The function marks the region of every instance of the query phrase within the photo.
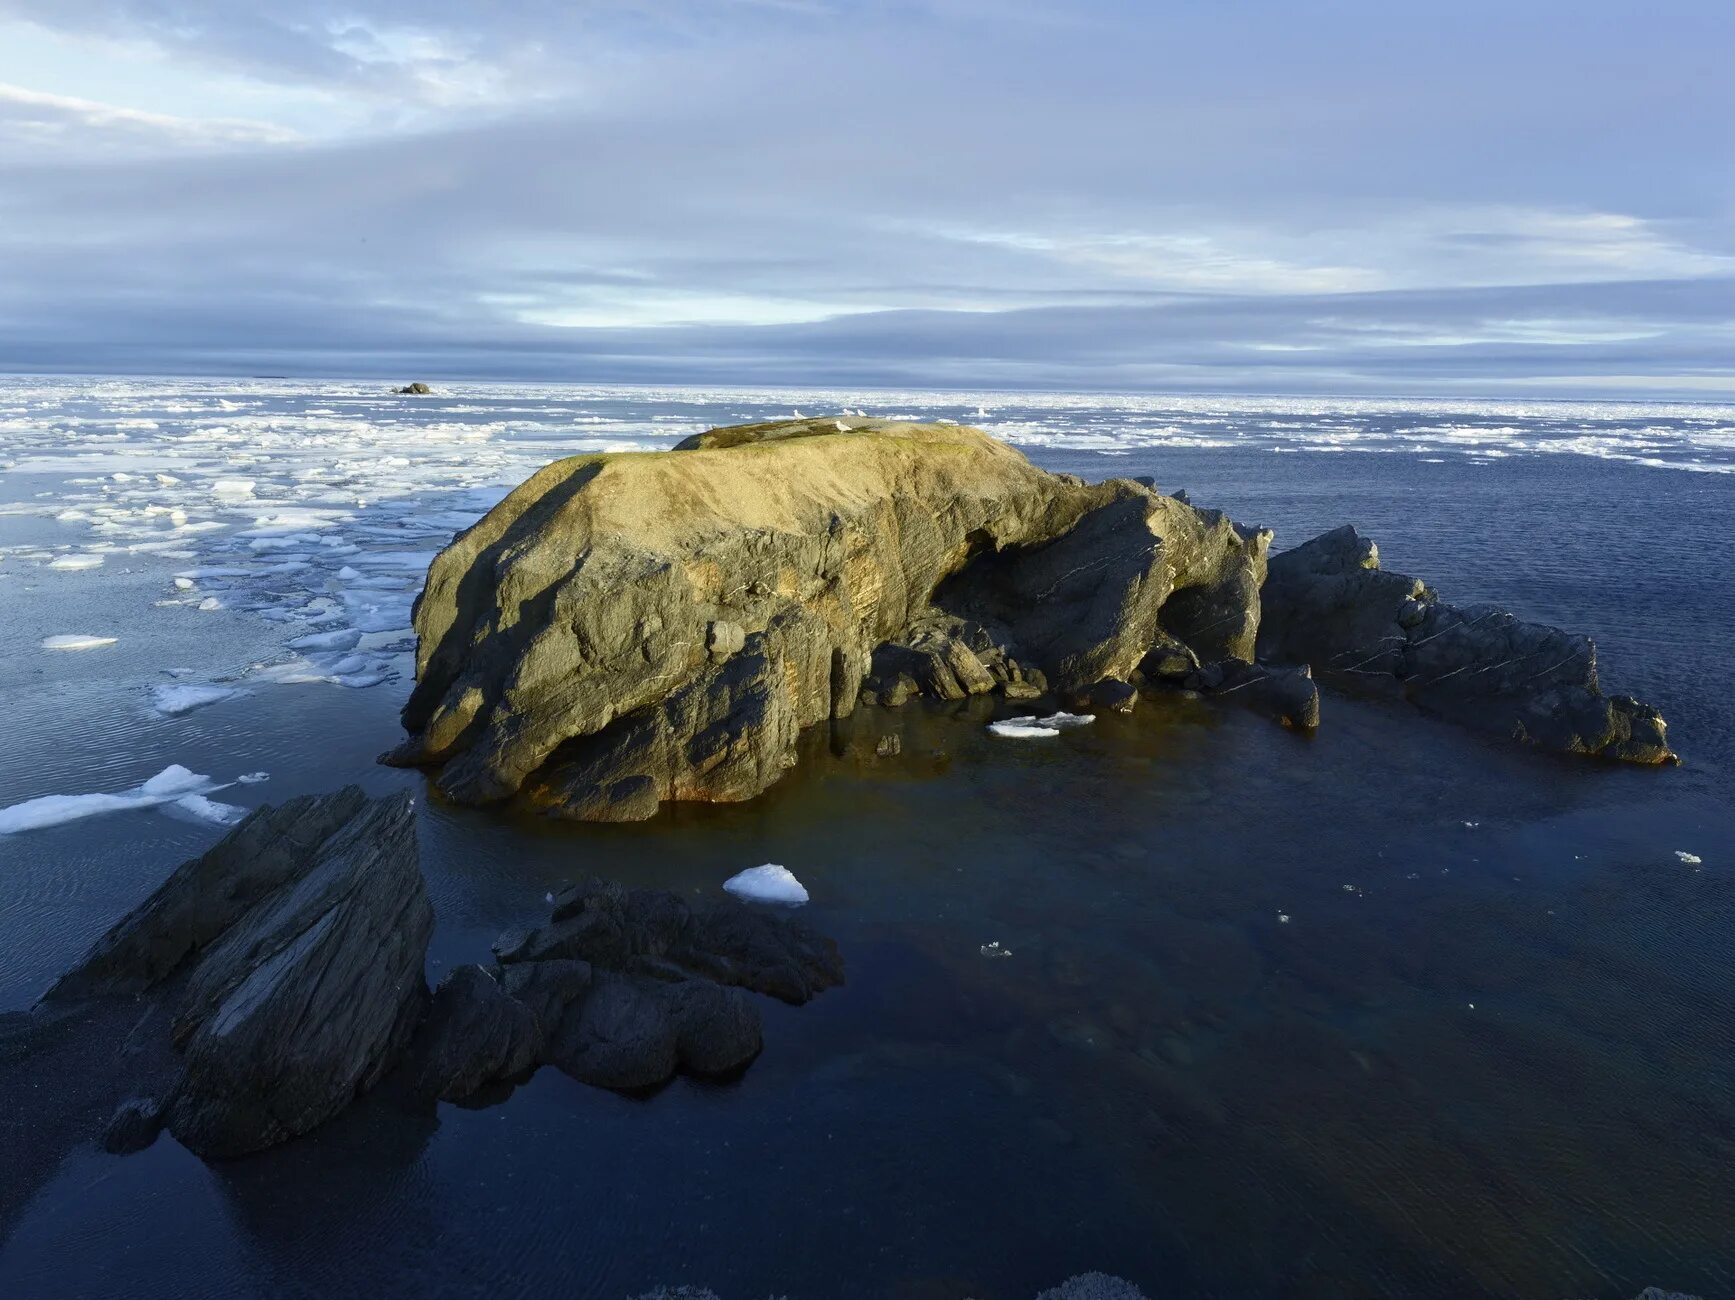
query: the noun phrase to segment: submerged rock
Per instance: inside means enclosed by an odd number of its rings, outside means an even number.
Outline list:
[[[436,767],[439,787],[457,802],[483,803],[517,796],[562,817],[642,820],[668,800],[741,801],[761,793],[792,767],[802,729],[852,712],[863,698],[894,706],[918,694],[949,700],[997,691],[1019,699],[1051,689],[1070,699],[1130,680],[1160,634],[1190,647],[1196,660],[1252,656],[1269,537],[1125,479],[1095,485],[1035,468],[1020,453],[972,428],[852,418],[750,425],[693,436],[675,452],[584,456],[547,465],[436,558],[416,610],[418,683],[402,715],[409,738],[386,761]]]
[[[1414,704],[1453,721],[1548,749],[1653,764],[1675,761],[1660,713],[1626,696],[1604,696],[1599,685],[1594,645],[1588,637],[1521,620],[1493,606],[1455,607],[1441,602],[1420,580],[1381,569],[1376,545],[1346,525],[1271,558],[1263,596],[1260,656],[1282,662],[1309,664],[1324,679],[1350,685],[1395,684]]]

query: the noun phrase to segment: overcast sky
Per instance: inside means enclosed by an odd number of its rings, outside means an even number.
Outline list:
[[[0,369],[768,382],[1414,393],[1735,394],[1735,7],[1731,0],[1055,0],[0,0]]]

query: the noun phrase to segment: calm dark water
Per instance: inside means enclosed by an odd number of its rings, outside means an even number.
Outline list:
[[[1661,706],[1686,766],[1648,772],[1516,752],[1393,705],[1328,698],[1324,727],[1309,741],[1238,710],[1163,699],[1044,744],[990,738],[982,708],[861,714],[855,741],[898,731],[904,754],[888,764],[815,735],[801,770],[753,805],[678,811],[640,827],[560,827],[422,803],[421,846],[439,921],[431,977],[539,913],[544,892],[584,871],[707,892],[745,865],[785,862],[812,891],[808,919],[840,940],[850,982],[801,1009],[767,1005],[767,1050],[738,1084],[676,1083],[651,1099],[624,1100],[545,1071],[503,1106],[415,1120],[368,1101],[310,1139],[242,1163],[208,1168],[167,1140],[132,1158],[78,1150],[0,1232],[0,1296],[629,1296],[658,1283],[704,1283],[726,1296],[1020,1298],[1087,1268],[1131,1277],[1154,1297],[1629,1297],[1653,1282],[1714,1297],[1735,1294],[1735,809],[1728,681],[1735,617],[1725,558],[1735,519],[1731,478],[1566,454],[1480,459],[1171,446],[1113,454],[1039,446],[1041,463],[1093,476],[1144,473],[1294,542],[1348,519],[1378,540],[1388,565],[1427,577],[1449,600],[1491,600],[1596,636],[1606,684]],[[145,555],[106,564],[100,588],[17,574],[3,590],[10,753],[0,773],[0,805],[48,792],[126,789],[173,761],[218,777],[269,769],[270,781],[213,796],[247,805],[358,779],[377,791],[418,783],[371,762],[395,737],[396,688],[272,687],[169,721],[145,718],[139,683],[168,664],[238,662],[269,652],[274,631],[242,611],[166,625],[152,610],[176,561]],[[0,838],[0,1009],[25,1005],[92,937],[219,831],[148,810]],[[34,643],[97,615],[129,630],[105,651],[47,658]],[[31,541],[40,520],[0,517],[0,534]]]

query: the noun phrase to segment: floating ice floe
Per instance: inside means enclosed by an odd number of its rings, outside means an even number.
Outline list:
[[[795,905],[804,904],[810,900],[807,890],[786,867],[776,864],[764,864],[741,872],[724,883],[723,888],[735,896],[753,901]]]
[[[60,634],[47,637],[40,642],[41,648],[48,650],[81,650],[116,644],[117,637],[79,634]]]
[[[239,775],[236,779],[237,783],[245,785],[262,783],[269,779],[269,773],[261,771]]]
[[[1006,948],[997,940],[979,946],[979,950],[981,957],[993,959],[1006,958],[1013,956],[1012,950]]]
[[[988,729],[992,734],[1005,738],[1044,738],[1058,736],[1062,730],[1090,724],[1095,720],[1095,715],[1058,712],[1045,717],[1027,716],[1001,720],[989,724]]]
[[[1699,855],[1683,850],[1677,850],[1675,853],[1676,858],[1682,863],[1687,865],[1696,866],[1702,865],[1702,859]]]
[[[225,787],[206,776],[192,772],[183,766],[174,763],[137,787],[122,792],[43,796],[0,809],[0,835],[43,829],[99,815],[174,804],[202,820],[225,820],[229,806],[214,803],[203,796]]]
[[[178,716],[231,698],[244,692],[235,687],[211,685],[173,684],[153,687],[154,706],[157,712],[170,716]]]
[[[184,796],[167,805],[165,809],[178,809],[198,820],[217,825],[232,825],[244,818],[248,809],[212,800],[203,795],[194,793]]]
[[[344,628],[325,632],[309,634],[289,641],[288,648],[296,650],[335,651],[352,651],[360,641],[362,634],[360,630]]]
[[[49,562],[47,567],[54,570],[71,571],[86,570],[101,566],[104,562],[104,555],[86,553],[80,554],[58,556]]]

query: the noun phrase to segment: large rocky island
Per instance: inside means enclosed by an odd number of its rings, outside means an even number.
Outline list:
[[[1320,722],[1315,680],[1393,691],[1444,717],[1549,749],[1652,764],[1672,761],[1661,717],[1635,700],[1601,693],[1590,640],[1490,609],[1447,606],[1418,580],[1380,570],[1375,547],[1346,527],[1272,558],[1270,534],[1130,479],[1093,484],[1038,469],[1012,448],[971,427],[847,417],[737,426],[693,436],[671,452],[580,456],[545,466],[436,558],[415,611],[418,681],[402,717],[409,736],[386,760],[430,768],[445,797],[472,805],[515,799],[565,818],[643,820],[666,801],[738,801],[760,795],[794,763],[798,733],[861,707],[998,692],[1014,700],[1050,696],[1067,706],[1130,709],[1144,686],[1235,694],[1302,728]]]

